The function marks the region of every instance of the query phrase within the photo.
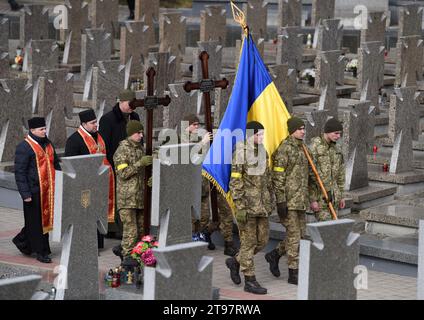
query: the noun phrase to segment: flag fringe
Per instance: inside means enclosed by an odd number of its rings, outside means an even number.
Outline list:
[[[209,174],[206,170],[202,169],[202,176],[206,178],[209,182],[213,184],[214,186],[226,200],[228,204],[231,209],[233,216],[235,216],[235,205],[231,196],[231,192],[226,193],[216,180],[214,179],[212,175]]]

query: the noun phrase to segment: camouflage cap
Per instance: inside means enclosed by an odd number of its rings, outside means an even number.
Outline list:
[[[135,120],[131,120],[127,123],[126,128],[127,136],[129,137],[133,135],[133,134],[144,130],[144,128],[140,121]]]
[[[131,101],[135,99],[136,97],[135,92],[131,90],[124,90],[120,92],[119,97],[119,101],[123,102],[124,101]]]
[[[288,119],[287,123],[289,134],[293,134],[295,131],[299,129],[303,126],[305,126],[305,124],[303,120],[297,117],[290,117],[292,118]]]

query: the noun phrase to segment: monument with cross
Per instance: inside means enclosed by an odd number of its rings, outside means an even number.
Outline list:
[[[156,72],[154,68],[150,67],[146,72],[147,80],[147,96],[143,99],[136,99],[130,102],[130,106],[133,110],[139,107],[146,109],[147,127],[145,132],[146,136],[146,155],[152,155],[153,149],[153,111],[161,106],[168,106],[171,101],[169,95],[162,97],[155,95],[155,91],[154,84]],[[145,235],[149,234],[150,230],[151,195],[151,189],[148,185],[148,181],[152,175],[152,169],[150,165],[145,168],[144,185],[144,233]]]
[[[62,148],[65,146],[67,137],[65,127],[66,129],[66,118],[72,118],[73,102],[73,74],[69,73],[67,69],[57,69],[53,70],[45,70],[38,80],[34,89],[34,93],[37,99],[33,99],[33,110],[37,110],[37,114],[46,118],[47,135],[56,148]]]
[[[63,243],[59,270],[56,300],[74,300],[99,299],[99,285],[97,235],[96,229],[103,234],[107,234],[107,221],[108,192],[108,167],[103,165],[104,155],[100,154],[66,157],[61,159],[62,171],[56,171],[55,190],[53,241]]]
[[[307,228],[311,236],[312,240],[301,240],[300,244],[298,298],[300,300],[356,300],[357,296],[355,268],[359,265],[359,234],[353,232],[354,220],[346,219],[328,221],[308,224]]]
[[[0,142],[0,161],[13,161],[15,156],[15,150],[17,145],[24,138],[24,128],[27,124],[27,120],[31,117],[32,112],[31,108],[32,96],[32,84],[25,79],[0,79],[0,100],[2,104],[2,108],[0,108],[0,124],[2,135]]]
[[[206,130],[211,133],[213,132],[213,128],[211,108],[211,92],[216,88],[226,89],[228,86],[228,80],[224,78],[219,80],[214,80],[209,77],[209,69],[208,65],[209,55],[206,51],[202,51],[198,58],[202,61],[202,78],[200,82],[186,82],[184,88],[186,92],[190,92],[194,90],[200,90],[203,95],[205,110],[205,118]],[[210,187],[211,202],[212,214],[212,222],[219,222],[218,212],[217,201],[217,192],[215,188],[211,182]],[[212,145],[212,140],[210,142]]]
[[[389,123],[389,137],[392,137],[394,142],[390,165],[390,173],[395,174],[411,171],[413,170],[413,155],[412,140],[418,138],[420,126],[419,125],[418,99],[419,93],[416,93],[416,87],[403,87],[399,88],[395,88],[395,92],[390,96]]]
[[[349,191],[368,186],[368,178],[367,149],[371,146],[370,139],[370,134],[374,134],[374,125],[375,111],[373,106],[370,107],[370,101],[363,101],[351,106],[351,111],[349,111],[344,114],[343,129],[343,152],[346,163],[346,177],[345,190]]]
[[[192,226],[191,222],[192,216],[199,218],[201,202],[201,163],[200,158],[189,158],[190,151],[194,144],[163,145],[159,150],[159,159],[155,159],[153,165],[154,178],[153,183],[153,190],[152,225],[158,225],[160,230],[159,237],[159,247],[153,250],[157,263],[155,268],[146,267],[144,271],[144,300],[166,300],[170,299],[199,300],[210,300],[212,296],[212,264],[213,258],[205,256],[207,243],[201,241],[192,243]]]

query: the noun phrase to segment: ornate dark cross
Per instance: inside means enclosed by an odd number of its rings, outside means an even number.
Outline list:
[[[199,58],[202,62],[202,80],[196,83],[188,82],[184,85],[184,89],[186,92],[190,92],[194,90],[200,90],[203,94],[204,101],[205,107],[205,118],[207,132],[213,133],[213,128],[211,110],[211,101],[210,92],[217,88],[226,89],[229,84],[228,80],[224,78],[220,80],[209,79],[209,74],[208,65],[209,55],[206,51],[202,51],[199,56]],[[211,200],[212,212],[212,222],[219,222],[218,212],[216,187],[215,189],[212,183],[210,185]],[[212,144],[212,139],[209,143]]]
[[[171,100],[169,96],[161,97],[154,95],[154,79],[156,72],[152,66],[146,71],[147,79],[147,96],[143,99],[137,99],[130,102],[131,108],[143,107],[146,109],[147,119],[146,140],[146,155],[152,155],[153,143],[153,110],[160,106],[167,106],[170,104]],[[148,181],[152,174],[152,166],[145,167],[144,188],[144,235],[150,234],[151,199],[151,189],[148,185]]]

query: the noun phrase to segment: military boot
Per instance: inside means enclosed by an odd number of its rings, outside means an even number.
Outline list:
[[[206,242],[208,242],[208,249],[211,250],[215,250],[215,244],[212,242],[211,233],[210,233],[207,231],[202,232],[204,233]]]
[[[123,261],[123,257],[122,252],[123,249],[121,245],[116,245],[118,246],[113,247],[112,252],[121,259],[121,263]]]
[[[279,277],[280,275],[279,264],[280,256],[277,249],[273,249],[272,251],[268,252],[265,256],[266,261],[268,262],[270,266],[269,267],[270,271],[275,277]]]
[[[238,251],[234,246],[234,245],[233,241],[225,241],[225,244],[224,255],[230,256],[234,256],[236,255]]]
[[[262,287],[256,280],[256,277],[254,276],[245,276],[245,282],[244,291],[249,292],[255,294],[267,294],[267,289]]]
[[[289,267],[289,274],[288,283],[295,285],[298,285],[298,269],[290,269]]]
[[[230,276],[232,281],[237,285],[241,283],[241,278],[239,273],[240,271],[240,265],[238,261],[237,261],[235,257],[232,257],[225,260],[226,265],[230,270]]]

